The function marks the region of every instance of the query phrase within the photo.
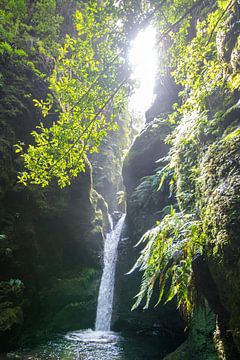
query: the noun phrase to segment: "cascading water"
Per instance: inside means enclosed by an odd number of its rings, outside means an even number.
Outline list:
[[[121,234],[126,214],[123,214],[113,230],[107,234],[105,241],[104,250],[104,267],[99,291],[97,309],[97,313],[95,327],[95,331],[110,331],[111,320],[113,299],[114,290],[115,274],[117,255],[117,249]]]
[[[109,220],[110,231],[108,232],[112,232],[113,230],[113,221],[112,217],[108,212],[108,222]]]

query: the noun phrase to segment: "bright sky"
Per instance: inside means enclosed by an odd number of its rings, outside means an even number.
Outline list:
[[[129,111],[137,115],[144,116],[145,111],[150,107],[154,99],[153,89],[154,89],[155,76],[157,69],[157,56],[155,46],[156,31],[151,25],[145,29],[139,32],[132,45],[129,56],[131,64],[133,65],[133,71],[132,78],[138,81],[139,86],[131,97],[129,103]]]

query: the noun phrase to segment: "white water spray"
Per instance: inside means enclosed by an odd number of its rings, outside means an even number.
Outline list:
[[[97,313],[95,327],[95,331],[110,331],[114,290],[115,274],[117,255],[117,249],[126,215],[124,214],[120,219],[113,230],[107,234],[105,241],[104,250],[104,267],[99,291],[97,309]]]

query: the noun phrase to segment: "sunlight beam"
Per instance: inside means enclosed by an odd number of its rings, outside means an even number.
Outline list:
[[[155,80],[157,69],[157,55],[155,46],[156,36],[156,30],[152,26],[148,26],[148,27],[140,31],[135,39],[132,44],[129,54],[129,59],[131,64],[133,68],[133,72],[131,78],[137,81],[138,85],[134,92],[130,98],[129,103],[129,111],[134,115],[140,116],[144,117],[146,110],[150,107],[153,102],[154,98],[154,88]]]

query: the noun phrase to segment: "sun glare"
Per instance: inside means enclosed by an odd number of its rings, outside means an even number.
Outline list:
[[[155,46],[156,31],[151,25],[145,29],[139,32],[137,36],[133,42],[132,47],[129,54],[130,61],[133,67],[133,71],[132,78],[137,81],[139,86],[136,89],[134,93],[131,97],[129,103],[129,111],[135,115],[144,117],[145,112],[151,105],[154,99],[154,87],[155,79],[157,68],[157,56]]]

